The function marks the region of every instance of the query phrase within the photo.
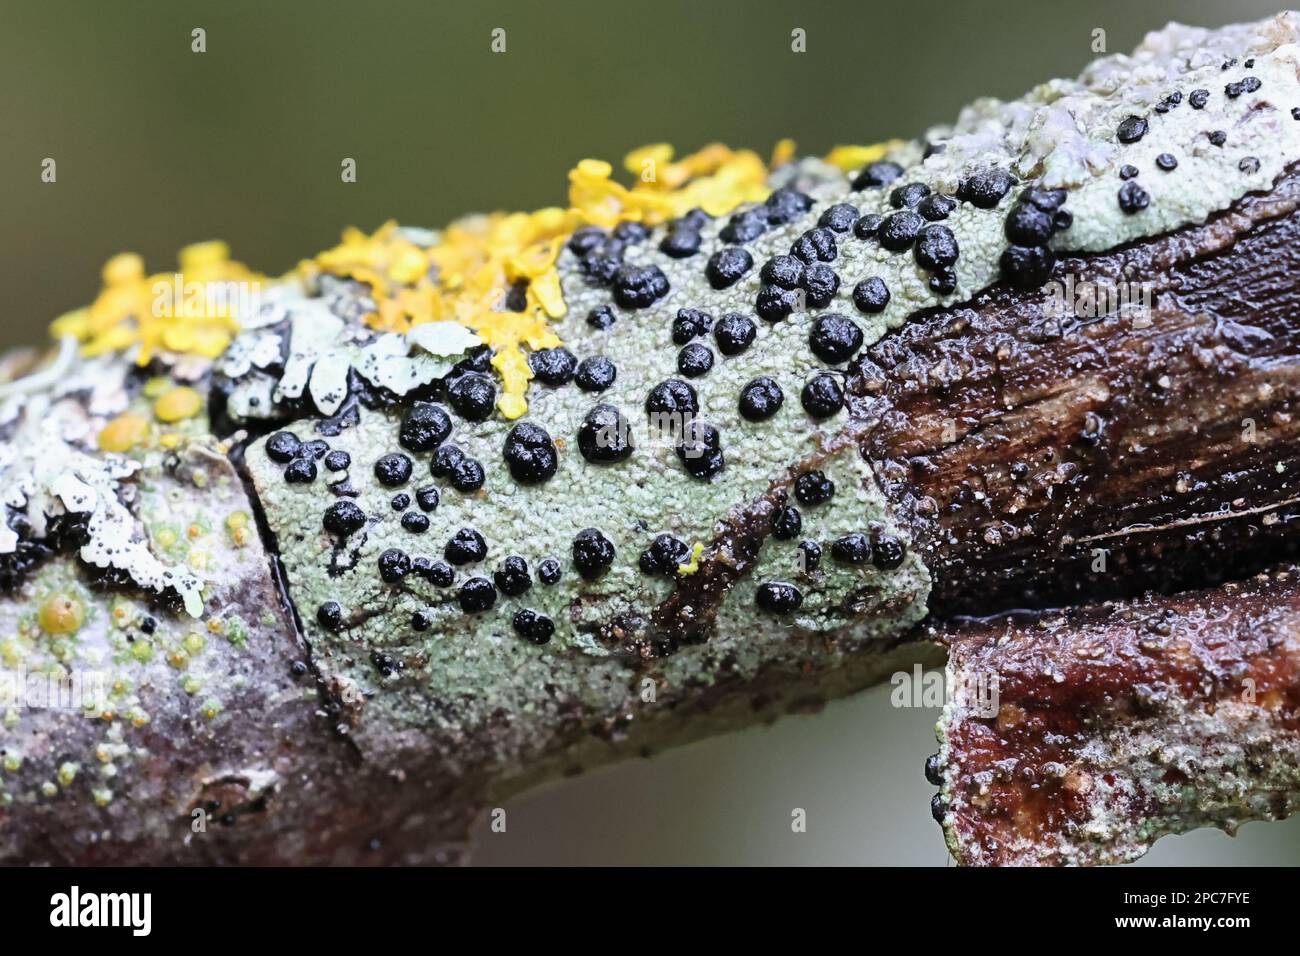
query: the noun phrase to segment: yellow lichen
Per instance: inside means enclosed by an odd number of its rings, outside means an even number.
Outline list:
[[[152,400],[157,399],[173,387],[173,380],[167,376],[155,376],[148,379],[142,389],[142,394],[147,398]]]
[[[13,637],[0,641],[0,662],[8,668],[17,668],[23,659],[23,650],[17,638]]]
[[[878,161],[891,152],[905,145],[903,140],[890,140],[868,146],[840,145],[835,147],[824,157],[826,162],[846,172],[853,172],[870,163]]]
[[[775,144],[769,163],[770,168],[775,169],[792,161],[797,156],[797,144],[793,139],[785,138]]]
[[[119,415],[109,421],[99,433],[98,444],[102,451],[124,453],[144,441],[148,434],[149,422],[142,416],[127,412]]]
[[[697,541],[693,546],[689,562],[679,564],[677,570],[678,575],[687,576],[696,573],[699,569],[699,562],[704,550],[704,545]]]
[[[52,635],[66,635],[74,633],[83,625],[85,617],[85,608],[82,602],[74,596],[64,593],[55,593],[48,597],[42,604],[38,612],[38,624],[45,633]]]
[[[241,263],[229,259],[229,249],[223,242],[205,242],[184,247],[179,254],[179,272],[146,276],[143,259],[135,253],[122,253],[109,260],[102,271],[103,289],[91,305],[56,318],[50,330],[57,338],[68,334],[81,342],[86,356],[138,347],[137,362],[144,366],[159,352],[194,354],[214,358],[223,352],[239,328],[239,305],[257,294],[262,279]]]
[[[202,398],[198,391],[189,387],[177,387],[166,392],[157,399],[154,405],[154,414],[162,422],[173,423],[193,417],[202,409]]]
[[[249,515],[243,511],[237,511],[227,516],[225,523],[232,545],[241,548],[246,546],[250,538]],[[215,621],[210,623],[210,627],[215,623],[220,623]]]
[[[377,330],[403,332],[425,322],[454,320],[475,331],[494,350],[493,364],[503,380],[498,407],[511,420],[527,412],[527,386],[532,377],[526,352],[561,345],[548,323],[567,313],[556,263],[567,239],[582,226],[609,228],[628,220],[656,226],[698,207],[713,216],[726,215],[744,202],[762,201],[768,194],[768,166],[755,152],[713,144],[677,160],[668,144],[653,144],[628,153],[623,164],[636,178],[630,187],[615,181],[610,163],[584,158],[569,173],[568,206],[470,217],[450,224],[427,247],[390,221],[370,235],[349,227],[338,245],[300,264],[294,276],[309,283],[321,273],[352,278],[369,286],[376,308],[366,321]],[[103,268],[104,288],[92,305],[61,317],[51,326],[55,336],[75,335],[88,355],[137,347],[141,365],[160,352],[218,356],[239,329],[238,307],[244,296],[211,297],[211,289],[256,290],[261,278],[230,258],[226,245],[214,241],[182,249],[179,274],[148,276],[138,254],[114,256]],[[159,419],[172,423],[197,414],[201,406],[188,397],[172,398],[174,391],[152,396]],[[794,143],[784,139],[773,152],[773,166],[787,162],[794,157]],[[506,299],[516,287],[523,287],[522,312],[505,308]],[[163,447],[176,447],[180,436],[163,435]]]
[[[301,265],[300,272],[307,280],[322,272],[354,278],[370,286],[377,306],[368,323],[383,331],[404,331],[423,322],[454,320],[474,330],[494,352],[492,363],[503,381],[497,407],[510,420],[527,411],[526,391],[532,376],[526,352],[562,344],[547,322],[566,313],[556,262],[567,239],[581,226],[611,227],[626,220],[658,225],[698,207],[713,215],[724,215],[742,203],[766,198],[768,166],[752,151],[734,151],[717,143],[674,162],[672,147],[657,143],[629,153],[623,165],[638,178],[631,188],[614,181],[611,164],[587,158],[569,172],[569,208],[548,207],[532,213],[500,213],[466,218],[448,226],[427,249],[417,246],[391,221],[368,237],[353,228],[344,233],[342,244]],[[525,282],[522,313],[503,308],[513,286]]]

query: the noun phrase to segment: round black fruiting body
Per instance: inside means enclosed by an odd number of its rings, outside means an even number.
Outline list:
[[[411,559],[405,552],[395,548],[389,548],[379,555],[377,562],[381,580],[390,584],[400,581],[411,571]]]
[[[612,542],[596,528],[588,528],[579,532],[575,537],[572,544],[572,555],[574,567],[585,580],[595,580],[604,574],[612,564],[615,557],[615,550]]]
[[[784,395],[778,383],[770,376],[760,376],[750,381],[742,388],[738,401],[738,410],[745,419],[752,422],[766,421],[775,415],[783,405]]]
[[[1014,179],[1007,171],[997,168],[991,168],[978,171],[962,180],[957,193],[958,198],[980,208],[990,209],[996,207],[1014,183]]]
[[[858,191],[871,188],[879,188],[890,184],[899,178],[903,172],[902,166],[888,161],[878,161],[869,164],[861,170],[851,183],[852,189]]]
[[[737,247],[729,247],[714,253],[708,261],[705,272],[710,285],[716,290],[726,289],[733,285],[753,267],[753,259],[748,251]]]
[[[328,630],[333,631],[339,630],[343,621],[343,610],[338,601],[329,600],[321,604],[318,608],[316,617],[319,624]]]
[[[594,464],[609,464],[626,460],[634,451],[630,424],[617,407],[609,404],[600,404],[591,409],[584,418],[578,432],[578,448],[584,459]]]
[[[800,292],[765,284],[759,291],[755,300],[755,310],[762,319],[769,322],[781,321],[800,308]]]
[[[838,377],[828,373],[820,373],[807,382],[801,392],[801,403],[806,412],[813,417],[819,419],[829,418],[841,411],[844,405],[844,393]]]
[[[805,262],[794,255],[779,255],[773,257],[766,262],[760,272],[760,278],[766,283],[787,290],[792,290],[798,288],[803,276]]]
[[[868,536],[859,532],[853,532],[836,539],[831,545],[831,553],[833,558],[842,563],[858,565],[866,563],[871,558],[871,546]]]
[[[782,540],[791,540],[797,537],[802,529],[802,515],[796,507],[787,505],[778,509],[773,516],[772,525],[772,533],[775,538]]]
[[[691,342],[684,346],[679,352],[677,360],[677,368],[680,373],[688,378],[696,378],[705,375],[712,367],[714,363],[714,356],[712,350],[699,342]]]
[[[496,591],[492,584],[487,578],[479,576],[471,578],[462,584],[457,594],[458,603],[463,611],[470,614],[483,612],[491,608],[496,602]]]
[[[807,307],[822,308],[830,303],[839,287],[840,281],[839,275],[828,265],[819,262],[807,265],[801,280],[801,288],[805,294],[805,303]]]
[[[794,485],[796,498],[804,505],[809,506],[821,504],[829,501],[833,498],[835,490],[834,482],[820,470],[813,470],[800,475],[796,480]]]
[[[906,547],[901,538],[893,534],[879,531],[873,533],[871,541],[871,549],[872,561],[875,566],[883,570],[890,570],[898,568],[905,561]]]
[[[426,514],[416,511],[408,511],[402,515],[400,523],[403,529],[409,533],[418,534],[424,533],[429,527],[430,521]]]
[[[547,585],[553,585],[559,581],[562,575],[562,567],[559,561],[554,558],[547,558],[542,561],[538,568],[538,577],[542,584]]]
[[[919,214],[911,210],[904,210],[885,216],[876,233],[876,238],[882,247],[890,251],[901,251],[907,249],[915,240],[922,227],[926,225],[926,220]]]
[[[839,313],[825,313],[814,321],[809,337],[810,346],[814,354],[828,364],[837,364],[851,359],[863,345],[864,335],[860,328],[848,317]]]
[[[790,254],[806,264],[817,262],[832,262],[838,255],[838,248],[833,233],[829,228],[819,227],[805,233],[791,245]]]
[[[482,487],[485,481],[485,472],[481,463],[475,459],[462,456],[448,474],[448,480],[454,489],[463,493],[470,493],[476,491]]]
[[[615,324],[616,316],[612,308],[607,305],[601,305],[590,310],[587,317],[587,324],[592,328],[599,331],[607,330]]]
[[[322,522],[326,531],[340,536],[345,537],[365,526],[367,517],[364,511],[355,503],[347,499],[334,502],[325,510]]]
[[[566,384],[572,379],[577,367],[577,359],[569,350],[563,347],[543,349],[530,353],[529,364],[536,380],[544,384],[556,387]]]
[[[649,547],[640,555],[639,566],[643,573],[654,575],[673,575],[679,566],[687,562],[690,555],[690,548],[683,542],[669,534],[665,533],[656,536]]]
[[[826,209],[819,218],[818,225],[838,233],[844,233],[849,231],[857,220],[860,212],[857,207],[850,203],[838,203]]]
[[[787,614],[796,611],[802,605],[803,597],[799,589],[792,584],[781,582],[767,582],[760,585],[756,592],[755,600],[758,607],[765,612],[777,615]]]
[[[457,566],[481,561],[487,556],[487,544],[482,535],[473,528],[462,527],[449,539],[444,548],[444,558],[450,563]]]
[[[703,480],[710,479],[722,471],[725,465],[725,458],[721,447],[720,434],[715,427],[698,419],[692,419],[685,427],[682,439],[676,449],[677,455],[687,472],[693,477]]]
[[[877,314],[881,312],[887,307],[891,297],[889,290],[884,280],[879,277],[872,277],[856,284],[853,293],[854,305],[865,314]]]
[[[447,399],[453,410],[468,421],[481,422],[490,417],[496,401],[496,388],[492,379],[480,373],[467,373],[453,380],[447,389]]]
[[[504,559],[494,571],[493,578],[497,588],[504,594],[508,596],[517,596],[523,594],[530,588],[532,583],[527,564],[523,557],[516,555],[511,555]]]
[[[273,434],[268,438],[264,446],[267,457],[278,463],[287,464],[297,457],[301,443],[294,433],[286,431],[281,431]]]
[[[617,304],[625,308],[634,309],[646,308],[669,293],[670,286],[667,278],[657,265],[643,266],[623,265],[618,270],[614,278],[614,297]]]
[[[714,338],[720,353],[725,356],[730,357],[743,353],[752,343],[756,336],[757,328],[752,319],[742,313],[726,313],[714,327]]]
[[[417,400],[407,411],[403,417],[399,430],[398,440],[402,447],[415,452],[430,451],[443,442],[452,432],[452,423],[448,414],[439,404]],[[456,382],[463,382],[471,376],[463,375]]]
[[[710,314],[701,310],[692,308],[683,308],[678,310],[672,326],[672,339],[675,345],[684,345],[696,338],[706,334],[713,325],[713,319]]]
[[[608,358],[604,356],[594,356],[583,360],[579,365],[575,374],[574,381],[580,389],[590,392],[598,392],[606,390],[613,385],[617,377],[617,370],[615,364]]]
[[[516,425],[509,431],[504,442],[503,455],[513,478],[523,484],[539,484],[552,478],[558,469],[558,452],[548,433],[536,424],[524,422]]]
[[[555,628],[553,621],[549,617],[530,608],[520,608],[514,615],[512,619],[512,626],[517,633],[532,643],[540,646],[548,643],[553,635]]]
[[[383,485],[389,487],[397,487],[409,480],[412,470],[412,461],[406,454],[394,452],[382,456],[374,463],[374,473],[377,480]]]

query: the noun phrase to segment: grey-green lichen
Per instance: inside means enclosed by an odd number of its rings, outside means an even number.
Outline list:
[[[661,532],[712,552],[719,522],[733,509],[760,497],[796,462],[828,446],[844,422],[844,414],[818,425],[805,414],[796,398],[806,378],[819,366],[809,350],[807,324],[793,321],[760,327],[754,344],[739,357],[718,357],[710,374],[694,381],[703,417],[721,431],[728,463],[712,482],[687,476],[670,440],[653,433],[642,407],[649,386],[677,374],[669,319],[676,306],[695,302],[719,315],[732,305],[689,270],[676,275],[678,293],[664,309],[624,314],[609,332],[594,335],[582,328],[587,308],[601,299],[565,268],[572,308],[558,330],[567,341],[587,340],[591,354],[607,355],[619,369],[614,386],[596,396],[570,386],[532,389],[529,420],[543,425],[559,446],[559,471],[541,487],[520,485],[500,459],[508,423],[457,421],[448,441],[484,463],[487,480],[482,491],[466,496],[429,474],[429,455],[415,455],[415,475],[401,488],[383,487],[372,466],[382,454],[398,451],[398,414],[363,412],[360,424],[327,440],[352,458],[346,474],[323,471],[314,484],[288,484],[260,441],[248,448],[247,459],[321,671],[360,695],[351,732],[355,740],[432,720],[463,730],[504,719],[527,735],[526,718],[541,705],[539,689],[553,683],[596,713],[623,707],[637,675],[600,640],[598,629],[625,617],[647,617],[674,590],[671,580],[639,571],[637,558]],[[655,665],[661,679],[672,684],[711,681],[707,659],[729,658],[729,676],[751,676],[778,657],[808,654],[815,633],[855,628],[859,636],[893,636],[923,616],[928,578],[915,555],[896,571],[837,565],[827,552],[819,572],[805,575],[798,566],[798,541],[768,540],[753,570],[725,596],[716,631],[704,645],[684,649]],[[803,537],[829,543],[840,534],[878,527],[905,536],[892,522],[868,467],[852,446],[844,446],[821,466],[838,488],[830,503],[804,508]],[[377,557],[390,547],[440,560],[445,542],[462,526],[477,529],[488,542],[487,560],[458,569],[456,585],[441,589],[410,574],[397,586],[380,580]],[[631,421],[637,448],[627,461],[611,465],[587,463],[577,451],[576,434],[582,418],[597,402],[617,405]],[[456,587],[470,576],[487,576],[508,554],[524,556],[535,578],[529,592],[469,616],[456,603]],[[574,569],[569,552],[576,532],[596,526],[613,542],[617,559],[603,578],[587,584]],[[779,413],[761,425],[743,421],[735,404],[742,385],[761,372],[775,376],[788,398]],[[754,590],[768,571],[805,589],[805,608],[788,619],[765,619],[754,607]],[[321,526],[324,509],[337,499],[325,486],[346,479],[369,522],[341,543]],[[431,484],[441,488],[441,501],[422,535],[403,530],[389,499]],[[544,612],[558,624],[552,643],[538,649],[513,632],[510,618],[522,606]],[[328,600],[342,604],[345,624],[338,633],[317,625],[314,611]],[[536,579],[537,567],[550,556],[565,567],[560,584],[548,587]],[[383,653],[405,666],[386,677],[370,658]],[[428,630],[416,631],[411,619],[418,610],[428,613]],[[831,609],[861,591],[851,613]],[[309,421],[297,426],[303,441],[311,437]]]

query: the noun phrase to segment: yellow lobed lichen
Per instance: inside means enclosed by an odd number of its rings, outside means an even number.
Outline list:
[[[291,276],[310,282],[321,274],[352,278],[369,286],[377,308],[366,321],[379,331],[402,332],[422,323],[453,320],[475,331],[493,351],[492,363],[503,383],[497,406],[506,418],[515,419],[527,412],[526,392],[532,375],[526,352],[562,345],[548,322],[566,313],[556,262],[569,236],[584,226],[612,227],[628,220],[657,226],[699,207],[712,216],[724,216],[742,204],[766,199],[770,170],[795,158],[795,143],[787,138],[776,145],[769,165],[754,152],[713,144],[677,160],[669,144],[651,144],[628,153],[622,166],[636,178],[630,187],[615,181],[610,163],[584,158],[569,173],[568,207],[546,207],[531,213],[497,213],[460,219],[435,235],[431,245],[421,245],[391,220],[369,235],[355,228],[346,229],[338,245],[302,262]],[[141,257],[130,252],[116,256],[103,269],[104,288],[91,306],[63,315],[52,324],[55,336],[74,335],[88,355],[138,347],[137,361],[143,365],[160,352],[217,357],[240,329],[236,297],[222,298],[215,304],[196,290],[229,283],[258,283],[261,278],[230,258],[225,243],[207,242],[182,249],[179,274],[146,276]],[[869,147],[837,146],[825,159],[850,170],[879,158],[899,144],[893,141]],[[143,439],[127,421],[105,437],[114,450],[124,450]],[[171,422],[199,411],[160,400],[156,417]],[[508,311],[504,302],[514,286],[523,286],[524,311]]]
[[[222,353],[240,328],[237,303],[259,285],[262,278],[229,257],[229,249],[224,242],[212,241],[186,246],[179,254],[179,272],[146,276],[143,259],[135,253],[122,253],[107,261],[102,273],[103,289],[91,305],[66,314],[52,322],[51,331],[57,337],[70,335],[82,343],[84,355],[92,355],[138,347],[137,362],[144,366],[160,351],[214,358]]]

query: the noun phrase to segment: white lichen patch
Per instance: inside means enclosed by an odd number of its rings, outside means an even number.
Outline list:
[[[255,319],[247,324],[215,366],[216,371],[235,383],[227,406],[235,420],[250,421],[274,417],[276,403],[308,397],[313,408],[322,415],[334,415],[348,398],[348,375],[352,369],[374,386],[402,396],[445,375],[467,350],[482,343],[472,331],[454,322],[433,322],[416,327],[406,334],[378,333],[354,321],[349,322],[331,310],[331,299],[306,297],[295,285],[276,287]]]
[[[202,612],[202,579],[191,571],[162,562],[153,552],[137,516],[124,504],[125,484],[141,468],[137,462],[119,455],[93,452],[95,436],[104,421],[72,395],[93,384],[92,395],[112,389],[121,393],[123,368],[95,365],[79,376],[74,372],[55,389],[17,396],[3,414],[11,435],[0,447],[0,495],[7,510],[7,520],[0,524],[0,555],[12,555],[20,548],[20,535],[13,525],[20,520],[35,541],[46,537],[51,519],[64,515],[84,518],[86,539],[78,551],[81,559],[94,567],[124,572],[136,585],[160,594],[170,590],[180,595],[188,613],[196,617]],[[105,402],[110,408],[126,400],[122,394],[118,403]]]
[[[159,797],[158,755],[150,749],[159,738],[182,733],[188,746],[221,749],[220,741],[245,690],[265,678],[269,659],[281,666],[289,627],[277,604],[266,555],[255,538],[239,533],[247,529],[250,507],[241,482],[226,458],[198,446],[177,452],[178,464],[165,470],[146,465],[127,480],[133,491],[132,508],[159,554],[181,569],[201,565],[211,570],[203,619],[162,612],[144,593],[94,591],[85,585],[83,566],[71,555],[54,556],[35,567],[11,593],[0,596],[0,752],[13,757],[0,765],[0,796],[29,806],[73,799],[103,807],[125,799],[132,809],[113,817],[112,838],[129,840],[139,833],[178,824],[183,833],[191,833],[184,805]],[[265,789],[275,785],[270,764],[242,767],[242,775]],[[289,706],[314,692],[291,686],[270,707]],[[208,758],[198,762],[202,775],[215,772]],[[0,859],[8,859],[8,842],[0,838]],[[173,782],[184,788],[184,773]],[[95,839],[111,836],[106,827]]]

